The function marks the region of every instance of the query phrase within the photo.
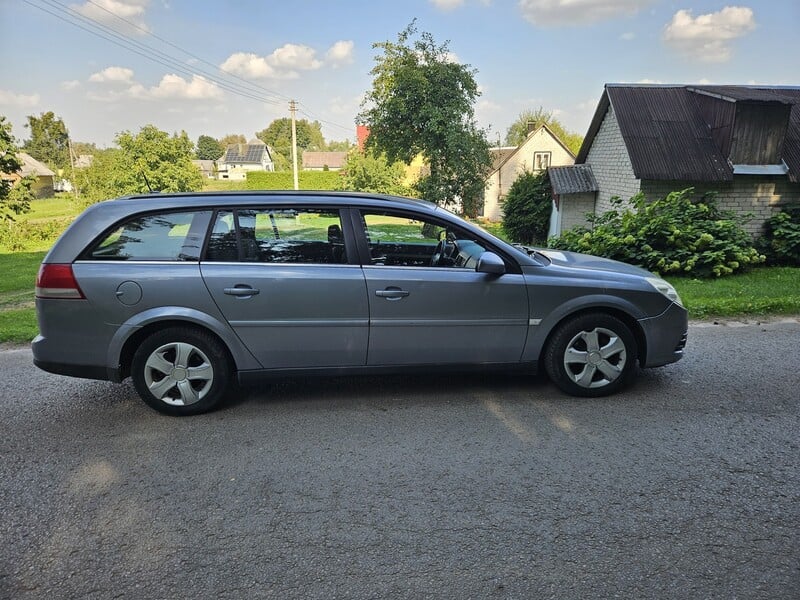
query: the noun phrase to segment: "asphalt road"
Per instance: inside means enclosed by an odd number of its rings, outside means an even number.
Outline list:
[[[542,378],[477,375],[290,380],[249,392],[237,403],[211,415],[182,419],[159,416],[136,398],[132,386],[60,378],[34,369],[28,349],[0,350],[0,598],[652,598],[797,599],[800,591],[800,320],[759,325],[692,326],[686,359],[675,365],[641,373],[633,389],[609,399],[567,399]]]

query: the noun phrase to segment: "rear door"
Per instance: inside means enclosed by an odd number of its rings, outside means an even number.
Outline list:
[[[238,336],[265,368],[297,368],[359,366],[366,364],[369,321],[364,277],[351,243],[345,241],[339,209],[286,206],[218,211],[201,268],[204,280],[214,300]]]

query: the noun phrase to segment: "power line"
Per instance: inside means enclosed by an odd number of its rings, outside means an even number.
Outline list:
[[[288,96],[275,92],[222,69],[203,58],[153,33],[130,20],[120,16],[91,0],[86,1],[126,24],[204,64],[222,73],[228,80],[221,78],[205,69],[191,68],[178,58],[135,39],[55,0],[37,0],[45,5],[38,4],[30,0],[22,0],[27,4],[73,26],[146,59],[189,76],[200,76],[214,84],[219,88],[244,98],[275,105],[284,103],[279,99],[289,100]],[[305,104],[298,102],[306,110],[299,110],[302,114],[326,124],[351,133],[353,128],[317,117]],[[243,83],[231,82],[230,77]]]

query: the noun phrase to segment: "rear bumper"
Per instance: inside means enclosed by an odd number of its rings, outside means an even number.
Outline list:
[[[33,362],[35,366],[47,372],[55,374],[81,378],[120,382],[119,374],[116,370],[108,368],[104,365],[97,365],[63,362],[63,360],[53,360],[53,356],[48,352],[47,339],[39,335],[32,341]]]
[[[688,325],[688,312],[682,307],[674,303],[663,313],[655,317],[642,319],[639,322],[644,332],[647,345],[641,367],[657,367],[676,362],[682,358],[687,339]]]

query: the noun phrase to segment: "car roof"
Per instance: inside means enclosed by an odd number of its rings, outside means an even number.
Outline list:
[[[388,208],[409,208],[434,213],[438,207],[434,204],[424,200],[384,194],[372,194],[368,193],[314,190],[283,190],[281,191],[236,191],[182,192],[168,193],[154,192],[149,194],[129,195],[108,202],[115,203],[135,203],[137,211],[140,203],[145,209],[153,208],[157,209],[187,207],[197,208],[205,206],[240,206],[250,204],[281,204],[288,201],[295,203],[299,200],[308,205],[327,205],[332,204],[354,206],[384,206]]]

